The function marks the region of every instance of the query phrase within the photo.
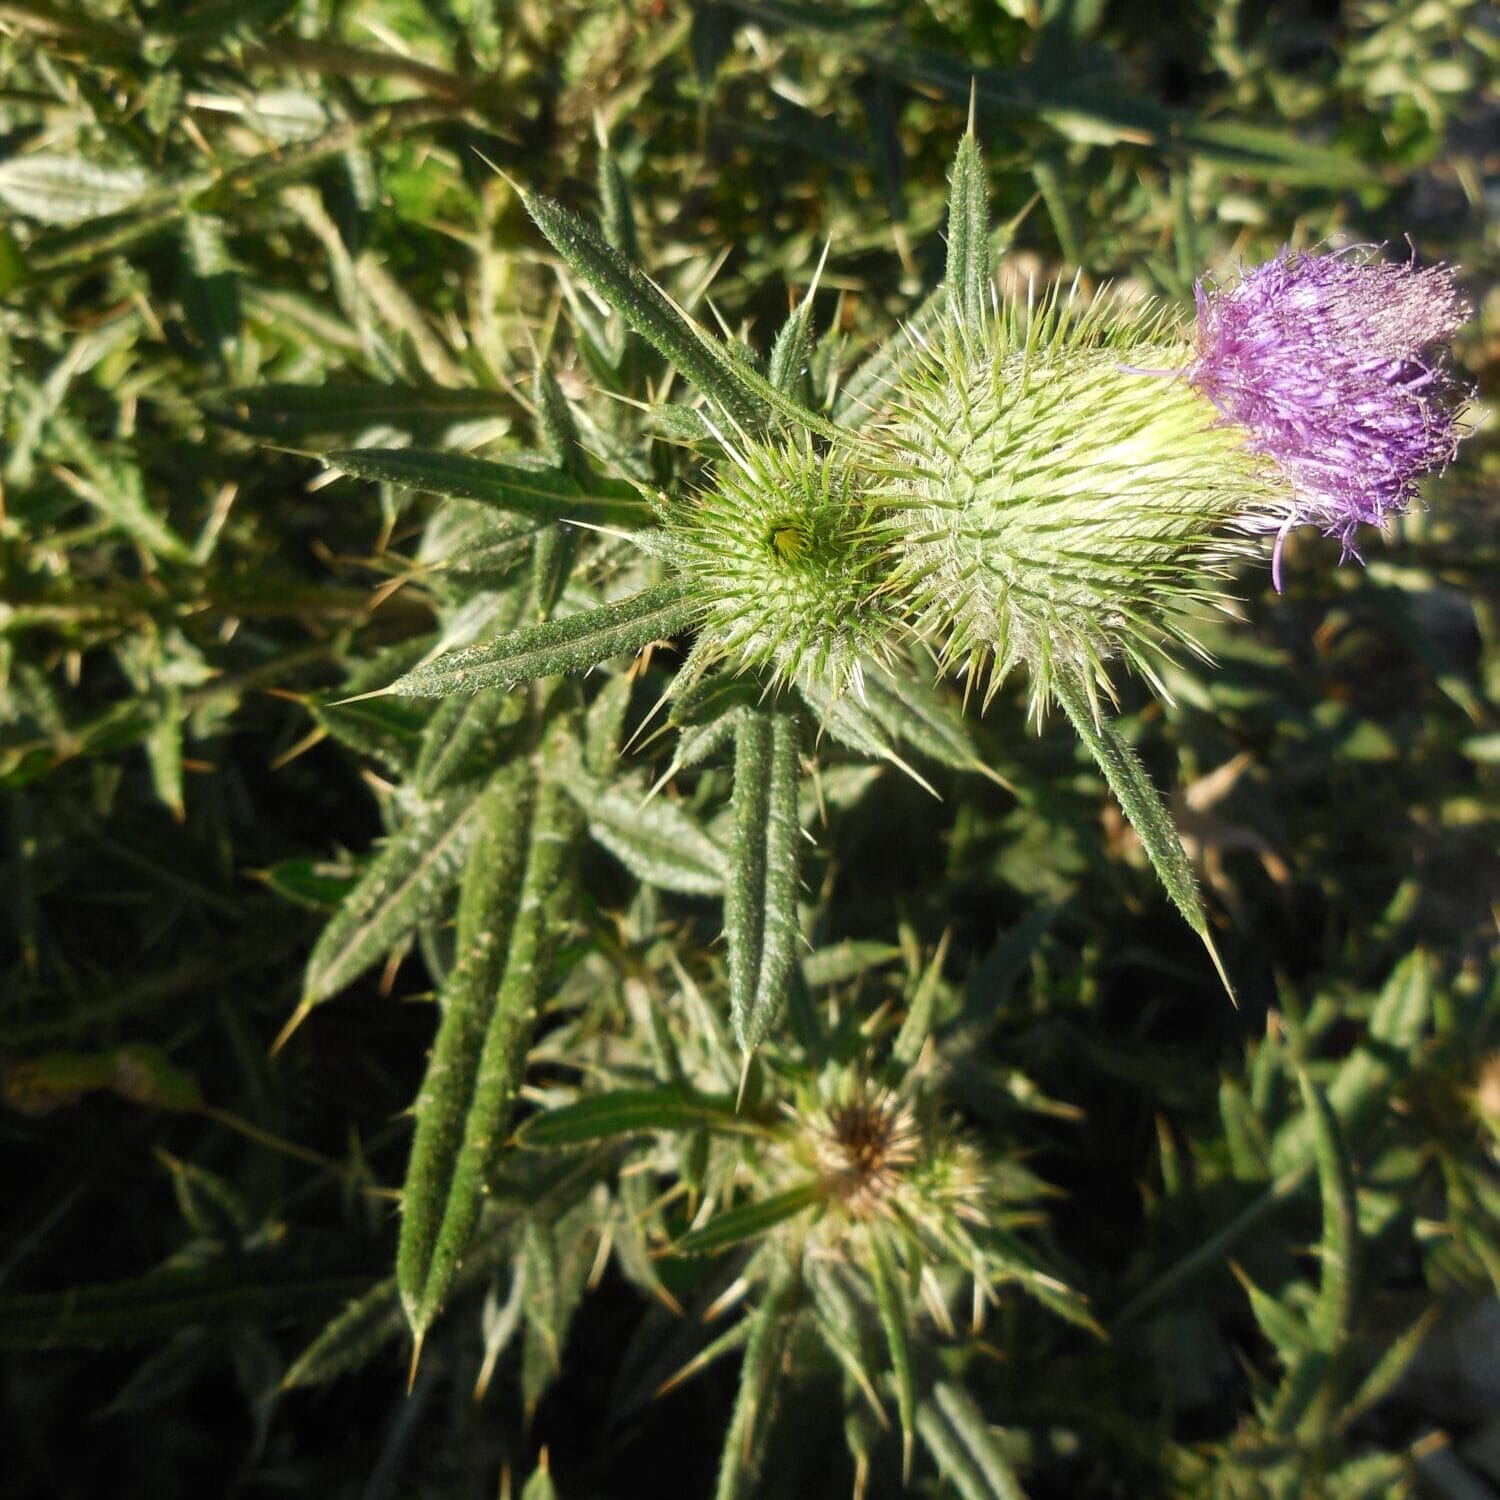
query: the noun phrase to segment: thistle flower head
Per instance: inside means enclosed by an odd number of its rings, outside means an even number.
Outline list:
[[[704,606],[698,648],[708,657],[785,680],[829,679],[840,688],[858,677],[861,661],[886,654],[894,626],[885,598],[886,579],[880,518],[863,500],[861,472],[842,449],[818,453],[805,441],[725,443],[728,459],[720,463],[709,485],[668,517],[677,568]]]
[[[810,1172],[819,1184],[819,1199],[832,1212],[825,1216],[823,1239],[841,1242],[849,1224],[896,1220],[918,1230],[936,1222],[983,1224],[986,1220],[987,1177],[971,1148],[946,1129],[920,1097],[882,1088],[861,1073],[830,1067],[817,1082],[814,1092],[789,1111],[792,1128],[786,1137],[791,1175],[798,1179]]]
[[[992,661],[989,692],[1018,664],[1030,669],[1034,708],[1040,709],[1061,674],[1092,697],[1115,659],[1125,659],[1154,680],[1153,657],[1173,640],[1193,647],[1188,616],[1214,595],[1203,586],[1236,546],[1227,526],[1265,491],[1263,466],[1193,388],[1161,374],[1186,363],[1189,352],[1164,315],[1102,299],[1081,312],[1073,294],[1056,293],[1037,307],[1004,308],[988,313],[977,331],[952,322],[911,361],[894,394],[884,436],[891,456],[879,493],[900,514],[897,572],[902,599],[948,663],[975,676]]]
[[[1232,422],[1248,432],[1251,447],[1275,460],[1291,489],[1290,500],[1258,523],[1279,533],[1273,569],[1279,590],[1281,544],[1291,527],[1310,521],[1341,541],[1346,556],[1354,554],[1357,528],[1405,511],[1421,476],[1451,461],[1459,441],[1458,388],[1443,362],[1443,348],[1467,315],[1449,267],[1382,262],[1361,251],[1322,255],[1288,251],[1220,286],[1199,282],[1196,356],[1186,376]]]

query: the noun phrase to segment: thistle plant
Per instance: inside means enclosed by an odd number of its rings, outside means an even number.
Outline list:
[[[1286,531],[1312,519],[1351,544],[1355,523],[1392,515],[1457,444],[1456,390],[1434,352],[1460,316],[1451,276],[1345,258],[1284,256],[1221,288],[1200,283],[1197,337],[1166,307],[1058,286],[1011,301],[995,293],[983,165],[971,132],[952,166],[946,279],[930,306],[872,360],[840,422],[806,398],[814,292],[792,313],[764,367],[701,329],[620,250],[565,208],[522,191],[524,204],[575,280],[698,389],[697,403],[650,406],[647,421],[677,449],[668,483],[595,426],[585,430],[547,369],[533,386],[543,461],[499,461],[402,448],[331,453],[336,468],[505,511],[533,559],[532,580],[489,617],[506,628],[484,640],[461,611],[424,659],[344,706],[397,697],[444,697],[417,762],[418,797],[315,950],[299,1019],[377,955],[380,907],[432,923],[432,897],[463,872],[453,938],[423,932],[443,1011],[421,1095],[403,1202],[395,1287],[419,1357],[482,1228],[559,950],[576,908],[578,848],[585,830],[652,887],[723,898],[728,1032],[710,1015],[696,1041],[658,1031],[659,1075],[572,1098],[564,1089],[522,1135],[532,1149],[582,1147],[695,1121],[696,1159],[647,1154],[641,1166],[676,1183],[611,1225],[633,1277],[665,1297],[650,1256],[728,1258],[734,1269],[706,1315],[745,1302],[747,1311],[686,1368],[743,1347],[738,1399],[720,1468],[719,1500],[745,1493],[764,1445],[788,1349],[810,1333],[846,1384],[852,1433],[888,1425],[893,1401],[909,1474],[919,1432],[945,1469],[977,1467],[1014,1489],[1008,1463],[938,1371],[958,1300],[968,1298],[973,1329],[1010,1283],[1062,1318],[1093,1328],[1085,1302],[1020,1236],[1045,1185],[970,1150],[925,1074],[964,1033],[933,1040],[937,970],[914,993],[899,1034],[827,1035],[802,1003],[796,1056],[777,1028],[800,987],[804,755],[824,737],[895,760],[897,740],[969,769],[977,762],[962,718],[931,695],[931,677],[957,676],[980,707],[1019,677],[1033,720],[1057,703],[1106,777],[1168,893],[1223,973],[1193,873],[1163,799],[1110,717],[1122,668],[1165,694],[1160,666],[1177,649],[1203,656],[1196,634],[1265,530]],[[666,781],[733,752],[721,840],[617,769],[631,677],[622,674],[588,706],[559,678],[679,637],[692,640],[659,705],[680,737]],[[624,347],[575,294],[571,304],[601,380],[623,368]],[[567,575],[580,560],[608,578],[609,603],[574,604]],[[414,891],[410,857],[421,850],[427,895]],[[851,1437],[861,1477],[869,1448]],[[600,538],[580,555],[580,527]]]
[[[1419,1476],[1444,1493],[1494,1453],[1421,1364],[1477,1365],[1462,1329],[1497,1287],[1494,925],[1473,873],[1492,852],[1495,745],[1484,438],[1466,448],[1394,567],[1330,578],[1285,543],[1305,523],[1360,551],[1453,453],[1467,421],[1443,349],[1462,314],[1453,273],[1397,250],[1289,251],[1413,196],[1432,206],[1489,171],[1471,121],[1494,44],[1471,0],[1345,9],[1321,47],[1288,49],[1257,13],[1188,7],[1171,31],[1173,101],[1150,97],[1160,41],[1129,7],[654,5],[19,2],[0,5],[0,790],[0,1110],[16,1183],[0,1238],[5,1494],[506,1494],[754,1497],[1384,1500]],[[1494,270],[1481,227],[1424,215],[1424,231],[1483,288]],[[1242,1008],[1224,1003],[1149,865],[1202,936],[1223,942]],[[971,89],[1001,155],[944,146]],[[1487,325],[1461,351],[1477,384],[1498,348]]]

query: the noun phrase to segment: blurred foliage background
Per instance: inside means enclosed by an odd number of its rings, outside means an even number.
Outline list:
[[[897,1495],[911,1420],[917,1494],[1095,1496],[1500,1495],[1500,1023],[1495,1004],[1500,522],[1488,401],[1500,352],[1500,29],[1469,0],[1203,4],[1193,0],[898,0],[860,5],[661,0],[0,0],[0,781],[0,1115],[6,1182],[0,1240],[0,1462],[6,1496]],[[1189,304],[1196,277],[1294,245],[1365,242],[1457,262],[1475,313],[1457,355],[1477,393],[1463,455],[1360,568],[1298,535],[1283,597],[1247,570],[1237,617],[1211,627],[1216,665],[1175,671],[1169,708],[1130,688],[1123,722],[1175,806],[1240,997],[1231,1009],[1066,725],[1029,730],[1014,692],[959,730],[948,686],[902,750],[807,739],[800,997],[754,1084],[777,1142],[807,1118],[819,1058],[906,1086],[914,1013],[931,1025],[942,1118],[1014,1191],[1016,1225],[1069,1291],[1049,1307],[1005,1289],[980,1333],[908,1310],[906,1365],[881,1270],[843,1367],[772,1269],[785,1217],[679,1254],[693,1202],[785,1186],[715,1115],[536,1136],[500,1157],[479,1229],[416,1366],[391,1277],[411,1121],[453,943],[451,870],[374,965],[353,965],[295,1030],[309,958],[447,734],[429,701],[333,702],[386,681],[431,649],[514,619],[517,571],[543,544],[476,506],[331,474],[314,452],[407,444],[505,456],[546,447],[534,373],[548,368],[588,451],[669,484],[683,472],[629,402],[681,393],[560,271],[511,182],[590,214],[679,301],[764,353],[829,245],[814,316],[817,368],[833,388],[942,278],[946,175],[972,95],[1008,285],[1077,274]],[[728,784],[724,750],[676,783],[644,836],[637,809],[672,754],[643,724],[666,679],[665,648],[561,690],[588,725],[577,796],[590,825],[521,1105],[539,1118],[660,1079],[723,1075],[724,966],[713,870]],[[625,565],[602,544],[557,589],[576,606],[613,593]],[[749,1286],[739,1350],[712,1318]],[[655,1394],[706,1349],[702,1372]]]

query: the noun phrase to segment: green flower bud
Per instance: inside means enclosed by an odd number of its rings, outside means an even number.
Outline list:
[[[1030,668],[1034,710],[1039,712],[1062,673],[1093,698],[1098,687],[1109,693],[1109,662],[1123,658],[1160,687],[1152,660],[1174,641],[1194,650],[1189,616],[1217,595],[1204,585],[1237,549],[1233,530],[1266,489],[1260,461],[1201,394],[1173,373],[1189,364],[1193,353],[1164,315],[1103,300],[1076,316],[1074,295],[1052,294],[1038,307],[1005,307],[986,314],[973,334],[951,321],[917,348],[895,387],[882,436],[892,458],[878,496],[892,511],[894,585],[914,625],[973,686],[989,666],[986,702],[1013,667]]]
[[[842,449],[819,454],[806,441],[784,440],[779,443],[725,443],[728,460],[720,464],[708,489],[673,510],[668,519],[676,567],[703,606],[697,651],[743,670],[761,670],[780,680],[826,680],[840,687],[858,683],[862,660],[883,658],[897,623],[886,594],[890,562],[884,516],[862,498],[864,478],[852,454]]]

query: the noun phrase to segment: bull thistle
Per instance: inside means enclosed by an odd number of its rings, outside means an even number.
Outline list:
[[[700,428],[719,449],[687,497],[650,496],[659,528],[635,538],[666,565],[667,581],[593,613],[556,620],[422,664],[391,690],[423,694],[476,689],[584,667],[667,635],[696,635],[675,694],[716,666],[753,675],[783,708],[800,693],[815,719],[863,701],[867,669],[897,672],[918,641],[987,705],[1013,672],[1026,672],[1032,717],[1059,703],[1105,775],[1172,899],[1218,963],[1192,874],[1161,797],[1108,717],[1117,668],[1133,669],[1164,694],[1156,663],[1177,648],[1201,654],[1193,620],[1225,602],[1228,565],[1251,554],[1256,533],[1275,532],[1274,582],[1288,531],[1313,521],[1354,552],[1357,526],[1399,513],[1413,498],[1419,477],[1451,459],[1460,437],[1461,392],[1445,370],[1443,349],[1466,313],[1449,270],[1382,264],[1365,255],[1283,255],[1221,284],[1200,281],[1195,333],[1166,309],[1056,287],[1018,303],[995,296],[983,168],[971,129],[959,145],[950,186],[947,275],[931,311],[879,356],[859,421],[842,427],[796,399],[808,353],[810,300],[801,305],[779,337],[768,375],[697,326],[618,250],[558,204],[523,193],[527,208],[569,268],[704,393]],[[738,824],[751,870],[773,873],[791,901],[798,856],[789,845],[771,865],[757,842],[771,761],[746,741],[744,761],[762,780]],[[774,968],[754,978],[756,995],[773,995],[793,949],[783,941]],[[776,775],[795,777],[796,732],[787,731]],[[391,467],[364,461],[362,471],[390,479]],[[770,1021],[741,1030],[747,1049]],[[756,901],[738,903],[754,932]]]

